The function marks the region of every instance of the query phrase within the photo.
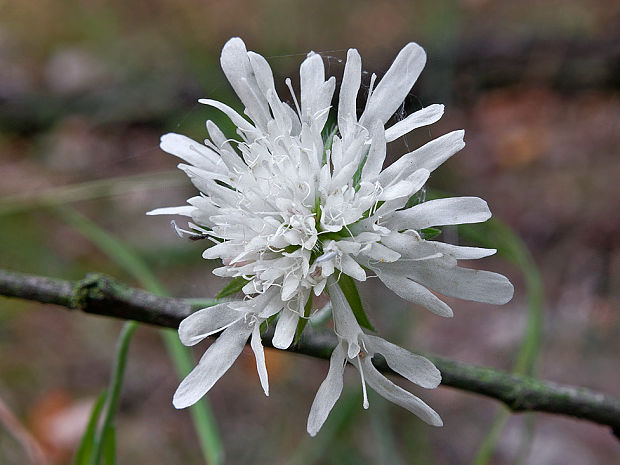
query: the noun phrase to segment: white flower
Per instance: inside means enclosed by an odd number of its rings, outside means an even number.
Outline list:
[[[309,422],[309,432],[316,433],[340,393],[341,373],[346,360],[352,362],[380,394],[413,411],[431,424],[441,424],[437,415],[415,397],[391,383],[373,368],[369,357],[378,351],[404,376],[427,387],[435,387],[440,379],[427,360],[410,354],[411,362],[402,362],[409,353],[378,338],[363,334],[337,283],[342,273],[363,282],[369,270],[400,296],[443,316],[452,316],[452,310],[431,291],[474,301],[502,304],[510,300],[514,289],[508,280],[499,274],[457,267],[457,259],[477,259],[493,254],[496,250],[464,247],[424,240],[423,230],[429,227],[486,221],[491,214],[485,201],[470,196],[410,204],[433,170],[464,146],[462,130],[446,134],[405,155],[383,170],[387,144],[416,128],[436,122],[443,114],[443,105],[431,105],[386,128],[386,124],[401,105],[425,65],[426,56],[422,48],[412,42],[403,48],[376,87],[374,74],[364,110],[358,120],[356,103],[361,81],[361,58],[355,49],[348,52],[337,108],[337,127],[326,128],[336,81],[333,77],[326,80],[322,57],[311,52],[300,67],[300,97],[299,102],[287,78],[294,109],[277,95],[271,70],[263,56],[247,51],[240,38],[232,38],[224,47],[220,58],[223,71],[245,107],[247,119],[223,103],[208,98],[199,101],[223,111],[236,126],[239,140],[227,139],[214,123],[206,121],[210,139],[201,144],[179,134],[165,134],[161,141],[161,148],[185,161],[179,165],[202,194],[188,200],[189,205],[156,209],[149,214],[180,214],[191,218],[190,234],[200,234],[215,243],[202,254],[205,259],[220,259],[224,265],[213,272],[219,276],[246,279],[244,300],[202,310],[187,318],[179,329],[183,343],[191,343],[226,328],[195,369],[182,383],[174,399],[179,408],[197,401],[232,364],[251,334],[262,386],[269,392],[260,339],[260,323],[278,314],[273,345],[284,350],[291,345],[311,292],[319,296],[328,284],[333,303],[335,326],[340,342],[332,357],[329,376],[318,393]]]
[[[434,426],[442,426],[442,421],[437,413],[417,397],[393,383],[381,374],[370,361],[377,352],[384,357],[389,367],[410,381],[424,388],[436,388],[441,380],[440,372],[428,359],[412,353],[381,338],[364,333],[356,321],[346,298],[336,281],[331,278],[328,289],[332,303],[335,327],[339,342],[331,356],[328,375],[321,385],[312,405],[307,424],[307,430],[313,437],[318,432],[341,393],[343,385],[344,366],[349,362],[358,369],[361,377],[364,409],[369,407],[366,391],[366,383],[386,399],[410,411],[427,423]]]
[[[207,337],[222,331],[216,341],[210,346],[194,369],[182,382],[175,393],[173,403],[176,408],[185,408],[198,401],[232,365],[251,336],[251,346],[255,356],[260,381],[266,396],[270,395],[263,347],[260,338],[260,324],[278,312],[281,307],[273,301],[276,294],[275,289],[266,292],[242,306],[237,302],[223,303],[197,311],[182,321],[179,327],[180,340],[187,346],[195,345]]]

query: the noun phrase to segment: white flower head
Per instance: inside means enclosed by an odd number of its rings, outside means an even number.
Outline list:
[[[180,408],[196,402],[233,363],[250,336],[265,394],[268,386],[259,326],[277,315],[273,345],[284,350],[291,345],[311,294],[320,295],[326,288],[333,301],[335,328],[340,341],[332,356],[329,375],[319,391],[309,419],[308,431],[315,435],[340,393],[344,364],[348,361],[356,366],[369,385],[385,397],[417,414],[430,424],[439,425],[442,421],[427,405],[380,375],[369,360],[374,353],[381,353],[394,370],[425,387],[435,387],[441,378],[429,361],[363,332],[337,283],[343,275],[365,282],[369,271],[401,297],[443,316],[452,316],[451,308],[430,291],[474,301],[502,304],[512,299],[513,287],[502,275],[457,266],[457,259],[477,259],[493,254],[496,250],[457,246],[423,239],[425,228],[486,221],[491,215],[486,202],[474,197],[439,199],[420,203],[412,202],[434,169],[464,147],[463,131],[450,132],[405,155],[383,170],[387,144],[415,129],[435,122],[443,115],[443,105],[431,105],[386,128],[386,124],[401,105],[425,65],[426,55],[417,43],[406,44],[378,84],[373,74],[364,110],[358,118],[357,98],[361,83],[361,58],[356,50],[349,49],[336,109],[331,107],[336,78],[326,78],[323,61],[320,55],[311,52],[300,66],[300,99],[296,95],[288,78],[291,105],[279,98],[268,62],[260,55],[247,51],[242,39],[234,38],[225,44],[220,58],[223,71],[245,107],[245,117],[223,103],[206,98],[199,101],[223,111],[237,127],[237,139],[228,139],[212,121],[207,121],[208,138],[203,144],[174,133],[162,136],[161,148],[185,161],[179,165],[201,193],[183,206],[157,209],[148,214],[176,214],[191,217],[190,229],[215,243],[202,254],[205,259],[220,259],[223,265],[213,271],[218,276],[245,279],[244,300],[204,309],[188,317],[179,328],[182,341],[189,345],[224,328],[222,335],[207,351],[195,370],[183,381],[173,403]],[[337,125],[327,127],[328,116],[336,110]]]

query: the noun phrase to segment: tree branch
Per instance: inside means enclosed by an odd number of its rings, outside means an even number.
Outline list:
[[[191,313],[195,306],[182,299],[162,297],[128,286],[102,274],[90,274],[80,281],[68,281],[0,270],[0,295],[53,304],[88,313],[133,320],[154,325],[176,328],[182,319]],[[493,398],[502,402],[514,412],[534,411],[560,414],[578,418],[611,427],[616,436],[620,438],[620,398],[582,388],[541,381],[529,377],[511,374],[500,370],[461,363],[433,356],[428,356],[442,372],[442,384],[448,386]],[[326,334],[316,334],[306,337],[288,351],[328,360],[335,344],[335,339]],[[375,361],[380,371],[392,373],[384,360]],[[271,334],[263,336],[263,345],[271,347]]]

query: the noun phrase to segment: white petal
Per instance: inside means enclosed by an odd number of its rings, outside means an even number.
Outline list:
[[[402,103],[420,74],[426,62],[426,55],[423,49],[417,44],[409,42],[399,53],[390,67],[368,99],[366,110],[360,119],[360,124],[367,127],[375,120],[380,120],[384,125]]]
[[[393,383],[376,370],[368,356],[361,360],[367,383],[380,395],[390,401],[408,410],[430,425],[435,426],[442,426],[443,422],[437,413],[419,398],[410,393]]]
[[[423,187],[430,175],[429,171],[425,169],[419,169],[405,179],[389,185],[385,187],[378,198],[379,200],[388,201],[388,202],[397,199],[404,198],[404,203],[400,202],[397,204],[404,206],[409,198]],[[395,210],[396,204],[392,204],[391,208]],[[387,212],[388,206],[383,211]]]
[[[406,300],[426,308],[437,315],[447,317],[452,317],[453,313],[450,307],[431,292],[423,286],[409,279],[405,275],[392,273],[385,271],[378,265],[372,268],[376,271],[379,278],[386,286],[400,297]]]
[[[147,212],[146,215],[179,215],[191,217],[193,213],[197,208],[193,206],[179,206],[177,207],[164,207],[155,209]]]
[[[372,354],[377,353],[383,355],[389,367],[410,381],[422,387],[431,389],[437,387],[441,381],[441,374],[431,361],[421,356],[412,353],[407,350],[389,342],[379,337],[371,335],[365,335],[364,340],[366,346]]]
[[[353,135],[357,121],[357,116],[356,111],[357,105],[356,101],[361,81],[361,58],[356,49],[349,49],[341,85],[338,108],[338,127],[344,139],[348,139]]]
[[[220,206],[228,206],[235,207],[238,202],[238,193],[233,190],[216,183],[211,174],[193,166],[179,164],[178,167],[182,169],[190,179],[197,189],[213,198],[211,199]]]
[[[258,375],[259,375],[260,382],[266,396],[269,396],[269,390],[268,375],[265,360],[264,349],[261,342],[260,329],[260,323],[256,322],[252,331],[251,343],[251,347],[254,353],[256,361]]]
[[[432,172],[445,161],[460,150],[465,146],[463,139],[465,131],[459,130],[447,134],[433,140],[414,151],[406,154],[401,157],[384,170],[380,175],[379,180],[382,185],[386,185],[393,181],[398,176],[405,177],[417,170],[417,169],[424,168]]]
[[[283,307],[284,303],[281,299],[277,288],[273,287],[262,295],[266,295],[273,292],[273,296],[269,298],[261,309],[257,309],[260,318],[268,318],[278,313]]]
[[[359,353],[360,349],[359,342],[359,338],[363,333],[343,292],[336,280],[333,276],[328,279],[328,291],[332,305],[332,311],[335,329],[336,333],[348,343],[347,355],[351,359],[355,358]]]
[[[342,254],[341,259],[339,264],[337,261],[336,266],[343,272],[349,276],[359,281],[366,281],[366,273],[364,269],[352,258],[347,254]]]
[[[267,131],[267,124],[272,118],[265,97],[257,87],[254,79],[250,80],[244,78],[240,78],[236,90],[237,94],[244,104],[245,105],[245,109],[244,113],[256,124],[254,125],[263,131]]]
[[[287,349],[292,344],[295,334],[299,318],[299,314],[285,308],[281,313],[278,322],[277,322],[272,342],[274,346],[279,349]]]
[[[222,152],[228,152],[234,154],[239,160],[239,165],[243,165],[243,163],[231,144],[231,140],[227,138],[225,134],[221,130],[213,121],[207,119],[206,124],[207,131],[212,142],[220,151],[220,157],[222,154]]]
[[[424,241],[430,246],[442,253],[451,255],[456,259],[478,259],[494,255],[497,251],[496,249],[492,249],[473,247],[460,246],[434,241]]]
[[[421,229],[433,226],[444,225],[452,225],[483,222],[491,217],[491,213],[486,202],[480,198],[474,197],[457,197],[432,200],[416,205],[408,209],[396,212],[386,221],[386,225],[394,230],[411,229]]]
[[[192,219],[201,225],[212,228],[213,224],[210,219],[211,217],[219,214],[220,208],[214,204],[210,198],[202,196],[196,196],[188,199],[188,203],[196,208],[192,213]]]
[[[315,53],[311,52],[303,62],[300,67],[300,73],[301,103],[302,119],[305,120],[309,116],[313,116],[314,112],[318,111],[319,99],[321,88],[325,81],[324,64],[321,56]]]
[[[246,112],[250,118],[257,123],[264,129],[269,118],[269,112],[267,102],[264,94],[259,87],[256,81],[254,71],[251,65],[245,45],[240,38],[232,38],[223,47],[220,60],[222,69],[231,85],[246,107]]]
[[[346,355],[342,342],[335,347],[330,358],[330,364],[328,373],[318,390],[310,410],[307,425],[307,431],[311,436],[315,436],[321,428],[333,407],[340,396],[343,388],[343,376],[346,363],[345,359]]]
[[[411,114],[404,119],[396,123],[385,131],[385,137],[387,142],[390,142],[420,127],[432,124],[440,119],[444,112],[444,105],[438,104],[433,104]]]
[[[281,295],[282,300],[287,301],[294,297],[298,290],[300,282],[300,276],[294,273],[290,273],[284,279],[282,288]]]
[[[316,103],[317,107],[314,115],[315,119],[315,130],[317,135],[320,136],[320,130],[321,132],[329,116],[329,111],[331,107],[331,102],[336,85],[336,81],[334,76],[331,76],[322,86]]]
[[[368,250],[364,250],[363,254],[370,259],[375,260],[382,263],[386,263],[393,262],[397,260],[401,257],[401,254],[381,244],[377,243],[372,243]]]
[[[227,41],[227,42],[222,49],[220,60],[222,68],[229,81],[234,89],[241,78],[250,76],[252,72],[247,54],[247,50],[242,39],[235,37]]]
[[[292,107],[285,103],[283,106],[285,111],[288,115],[292,125],[291,134],[293,136],[299,135],[302,129],[301,123],[299,119],[299,115],[296,112]]]
[[[244,246],[241,244],[237,244],[229,241],[215,244],[211,246],[203,252],[202,257],[208,260],[212,259],[225,258],[231,258],[236,256],[244,251]]]
[[[201,103],[218,109],[227,115],[232,122],[240,129],[245,132],[249,134],[256,134],[257,132],[256,128],[229,106],[222,103],[218,101],[210,99],[199,99],[199,103]]]
[[[231,325],[242,318],[244,314],[229,307],[229,303],[223,303],[217,305],[199,310],[185,318],[180,324],[178,329],[179,337],[182,343],[187,346],[191,346],[196,344],[210,335],[214,334]]]
[[[324,279],[320,281],[319,282],[318,284],[314,286],[313,291],[315,296],[319,296],[323,291],[327,283],[327,281],[328,280]]]
[[[456,259],[479,259],[495,254],[497,249],[491,249],[472,247],[458,246],[437,241],[427,241],[420,238],[416,235],[393,232],[381,238],[382,243],[391,249],[396,251],[402,254],[404,258],[415,258],[417,259],[439,253],[448,255]]]
[[[385,198],[392,198],[392,200],[387,200],[378,208],[373,216],[379,218],[384,217],[388,214],[405,207],[410,197],[421,189],[428,179],[430,172],[425,169],[419,169],[411,174],[404,181],[408,191],[413,194],[397,197],[395,196],[403,192],[390,192],[391,188],[391,184],[387,186],[381,196]],[[400,184],[403,181],[397,181],[396,184]]]
[[[272,71],[268,63],[264,57],[254,52],[248,52],[248,57],[258,85],[261,91],[265,95],[270,91],[275,92],[274,80]]]
[[[371,125],[370,135],[372,142],[364,165],[362,169],[362,179],[370,182],[374,182],[381,171],[386,155],[386,145],[385,134],[383,125],[380,121],[376,121]]]
[[[179,409],[191,406],[203,397],[233,364],[242,351],[251,332],[251,328],[242,320],[226,329],[207,350],[197,365],[181,383],[175,393],[173,399],[173,405]]]
[[[162,136],[160,142],[160,148],[166,152],[176,156],[195,166],[210,170],[216,170],[217,166],[222,164],[219,155],[209,148],[200,143],[193,140],[185,136],[173,133],[169,133]]]
[[[439,261],[427,262],[412,262],[407,276],[419,283],[447,296],[456,297],[461,299],[499,305],[503,305],[511,300],[514,292],[514,287],[506,277],[500,274],[482,270],[477,270],[455,266],[451,267],[445,266]]]
[[[358,238],[356,238],[352,240],[344,240],[334,241],[328,240],[324,242],[323,250],[327,252],[328,251],[332,250],[332,245],[334,249],[339,250],[344,253],[349,254],[356,254],[360,252],[361,244],[358,240]]]
[[[334,167],[335,172],[339,172],[346,164],[351,162],[351,160],[346,160],[345,162],[342,146],[342,140],[339,136],[334,136],[332,140],[331,153],[331,161]]]
[[[344,157],[343,156],[343,160],[346,164],[342,166],[333,174],[330,186],[330,190],[335,191],[349,185],[350,184],[355,172],[359,169],[359,160],[355,159],[351,160]],[[341,191],[332,195],[335,199],[337,195],[341,195]],[[347,212],[339,212],[338,213],[344,214]]]

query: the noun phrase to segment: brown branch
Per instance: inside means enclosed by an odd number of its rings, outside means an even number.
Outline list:
[[[88,313],[133,320],[154,325],[175,328],[193,309],[189,302],[182,299],[162,297],[128,286],[102,274],[88,274],[84,280],[74,282],[0,270],[0,295],[53,304]],[[620,398],[582,388],[537,380],[530,377],[511,374],[500,370],[461,363],[437,357],[429,356],[442,373],[442,384],[448,386],[489,397],[501,401],[514,412],[536,411],[566,415],[611,427],[616,436],[620,438]],[[288,351],[328,360],[335,343],[334,337],[326,334],[316,334],[306,338]],[[378,367],[385,372],[391,372],[383,360],[377,360]],[[266,334],[263,338],[264,345],[271,346],[271,334]]]

